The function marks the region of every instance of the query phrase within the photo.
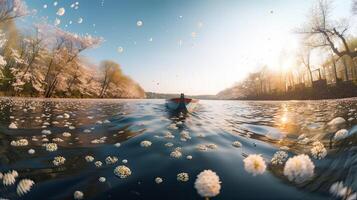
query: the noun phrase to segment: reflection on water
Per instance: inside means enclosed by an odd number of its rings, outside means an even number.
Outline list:
[[[26,199],[72,199],[75,191],[82,191],[86,199],[200,199],[193,185],[196,177],[204,169],[210,169],[216,172],[222,181],[220,194],[213,199],[331,199],[335,198],[329,191],[331,185],[340,181],[353,192],[357,190],[356,174],[357,170],[356,142],[357,104],[356,99],[330,101],[249,102],[231,101],[201,101],[196,111],[190,114],[174,114],[167,111],[162,100],[45,100],[0,98],[0,171],[17,170],[19,174],[18,181],[24,178],[32,179],[36,183],[31,191],[22,197]],[[300,183],[290,182],[283,172],[284,166],[276,166],[269,163],[277,150],[285,150],[290,157],[299,154],[309,154],[315,167],[313,179]],[[267,170],[261,175],[253,176],[244,169],[243,159],[251,154],[260,154],[267,164]],[[327,149],[327,156],[322,159],[315,159],[310,153],[317,140]],[[18,199],[15,186],[0,186],[0,198]],[[113,171],[119,165],[126,165],[131,171],[131,175],[124,179],[117,178]],[[335,132],[344,128],[348,130],[348,137],[334,141]],[[11,146],[10,142],[25,138],[30,143],[26,146]],[[189,175],[188,182],[178,182],[176,175],[183,172]],[[48,152],[43,145],[52,142],[57,144],[57,151]],[[55,166],[52,161],[57,156],[62,156],[66,159],[63,165]],[[327,124],[338,116],[346,120],[342,123]],[[117,157],[118,161],[114,163],[105,163],[108,156]],[[145,140],[152,142],[151,146],[143,147],[139,144]],[[94,156],[93,162],[86,162],[86,155]],[[240,149],[231,144],[235,141],[242,143]],[[163,182],[158,185],[155,181],[156,177],[161,177]],[[102,161],[100,168],[95,165],[96,161]],[[18,129],[9,129],[11,122]],[[99,177],[105,177],[106,182],[100,182]],[[28,154],[29,149],[35,150],[35,154]],[[171,154],[176,151],[182,154]]]

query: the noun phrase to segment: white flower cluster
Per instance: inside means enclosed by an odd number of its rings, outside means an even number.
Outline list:
[[[142,147],[149,147],[153,144],[151,143],[153,142],[145,140],[141,142],[140,145]]]
[[[88,162],[93,162],[94,161],[94,157],[89,155],[87,155],[86,157],[85,155],[85,160]]]
[[[17,123],[12,122],[9,126],[9,129],[17,129],[18,128],[16,124]],[[0,58],[1,59],[1,56]],[[5,62],[6,62],[6,61],[5,60]],[[1,62],[1,60],[0,61]],[[1,64],[1,63],[0,63],[0,64]]]
[[[220,186],[221,183],[218,175],[214,172],[210,170],[204,170],[198,175],[194,185],[199,195],[200,195],[203,197],[212,197],[216,196],[220,193],[221,185]]]
[[[64,132],[63,131],[62,136],[66,137],[70,137],[71,135],[72,134],[68,132]]]
[[[56,156],[53,161],[53,163],[55,166],[59,166],[64,164],[66,160],[64,157],[60,156]]]
[[[27,179],[23,179],[18,183],[17,187],[17,191],[16,189],[18,195],[21,196],[29,192],[34,184],[35,184],[33,180]]]
[[[188,173],[181,173],[177,174],[177,180],[181,182],[187,182],[189,179],[189,177]]]
[[[264,160],[261,155],[253,154],[252,154],[243,160],[244,163],[244,167],[247,172],[253,174],[253,176],[259,175],[264,173],[266,169],[266,165]]]
[[[102,144],[106,142],[107,137],[103,136],[105,137],[102,137],[98,139],[94,139],[90,142],[93,144]]]
[[[164,138],[168,139],[172,139],[176,137],[170,132],[168,131],[164,133]]]
[[[170,153],[170,157],[176,158],[180,158],[182,155],[182,154],[179,150],[175,150]]]
[[[235,148],[240,148],[242,146],[241,142],[237,141],[234,141],[232,144],[232,146],[237,147]]]
[[[117,166],[114,170],[114,174],[119,177],[123,179],[126,178],[131,175],[131,171],[130,168],[127,167],[123,165],[119,165],[121,166]]]
[[[160,177],[156,177],[158,178],[155,178],[155,182],[158,184],[162,183],[163,181],[164,180]]]
[[[97,161],[93,164],[98,168],[101,167],[103,163],[101,161]]]
[[[84,198],[84,196],[83,192],[79,191],[75,191],[74,194],[74,199],[76,200],[80,200]]]
[[[58,148],[56,143],[47,143],[43,145],[47,148],[45,149],[50,152],[57,151]]]
[[[357,198],[357,194],[354,192],[353,192],[352,188],[345,186],[343,182],[342,181],[340,182],[336,182],[333,184],[331,186],[329,192],[336,197],[340,197],[341,199],[350,200],[356,200]]]
[[[197,145],[196,148],[197,150],[202,151],[206,151],[209,149],[205,146],[207,145],[199,144],[201,145]]]
[[[215,144],[211,143],[207,144],[206,143],[206,147],[210,149],[216,149],[219,147]]]
[[[295,156],[291,158],[289,158],[285,165],[284,170],[284,175],[288,177],[289,181],[293,181],[297,183],[301,183],[311,178],[314,174],[314,169],[315,167],[308,155],[302,154],[301,155]]]
[[[322,143],[318,141],[317,141],[313,143],[313,146],[310,151],[311,151],[311,155],[316,159],[320,159],[324,158],[327,154],[327,150],[326,149]]]
[[[191,139],[191,138],[188,131],[182,131],[180,134],[181,138],[179,139],[182,141],[186,141]]]
[[[118,160],[118,158],[114,156],[108,156],[105,160],[106,164],[108,165],[116,163]]]
[[[15,140],[11,141],[10,145],[11,143],[11,146],[19,147],[17,146],[27,146],[28,144],[28,140],[26,139],[18,139],[20,140]]]
[[[288,158],[288,154],[284,151],[277,151],[273,156],[272,160],[271,158],[271,163],[274,165],[280,165],[284,164],[284,163],[287,159]]]
[[[15,184],[16,179],[18,176],[18,175],[17,171],[13,170],[11,171],[10,171],[7,173],[3,174],[2,178],[3,180],[3,185],[8,186]]]

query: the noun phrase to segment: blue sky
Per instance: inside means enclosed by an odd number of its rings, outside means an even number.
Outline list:
[[[296,46],[296,40],[292,30],[302,24],[307,18],[307,13],[314,1],[310,0],[299,1],[293,0],[249,0],[244,1],[236,0],[57,0],[58,4],[54,6],[54,0],[26,0],[27,5],[32,9],[37,9],[37,17],[47,17],[52,24],[56,17],[61,20],[60,27],[69,31],[83,34],[87,33],[105,38],[105,42],[100,47],[83,53],[95,63],[105,59],[109,59],[120,63],[125,73],[132,77],[147,91],[168,93],[209,94],[214,94],[232,85],[261,65],[266,64],[273,68],[278,64],[282,53],[285,49]],[[350,0],[339,0],[334,3],[334,15],[338,17],[349,16],[350,12]],[[57,16],[56,11],[63,6],[67,12],[62,16]],[[71,8],[71,4],[79,2],[79,9]],[[116,50],[121,46],[124,50],[121,54]],[[137,24],[138,19],[144,24],[138,28]],[[84,22],[78,25],[77,21],[81,17]],[[46,4],[48,8],[42,8]],[[73,23],[69,24],[70,19]]]

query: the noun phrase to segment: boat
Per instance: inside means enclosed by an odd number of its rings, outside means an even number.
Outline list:
[[[193,111],[197,105],[199,100],[197,99],[185,98],[184,94],[181,94],[180,98],[174,98],[168,99],[166,100],[166,104],[167,108],[171,111],[182,112],[193,112]]]

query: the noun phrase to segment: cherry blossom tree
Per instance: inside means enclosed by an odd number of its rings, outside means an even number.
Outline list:
[[[47,44],[51,52],[50,60],[48,64],[47,72],[45,76],[45,97],[51,97],[56,88],[59,81],[58,77],[66,70],[71,66],[70,63],[74,61],[78,56],[82,52],[87,49],[97,47],[103,40],[102,38],[94,37],[90,35],[81,36],[77,34],[65,31],[57,27],[46,25],[46,32],[41,32],[46,35],[47,39]]]
[[[21,0],[0,0],[0,23],[3,22],[27,15],[29,12],[25,3]]]

